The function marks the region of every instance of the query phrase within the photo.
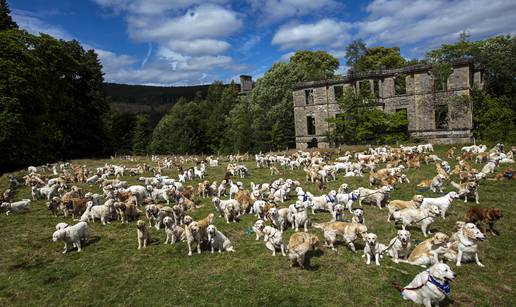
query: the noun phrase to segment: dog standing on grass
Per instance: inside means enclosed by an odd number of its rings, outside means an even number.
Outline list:
[[[142,220],[138,220],[136,225],[137,229],[138,249],[145,248],[146,248],[148,242],[150,242],[150,234],[148,229],[146,226],[145,222]]]

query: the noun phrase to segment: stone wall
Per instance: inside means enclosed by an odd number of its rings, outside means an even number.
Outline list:
[[[413,137],[424,139],[437,143],[444,143],[463,142],[470,138],[472,125],[472,107],[462,99],[455,98],[454,96],[469,95],[471,87],[475,85],[481,88],[483,85],[482,70],[471,62],[466,60],[453,63],[453,72],[447,80],[447,91],[434,91],[434,80],[431,74],[431,65],[420,65],[394,70],[369,72],[345,76],[334,80],[313,81],[294,85],[293,93],[296,141],[296,146],[301,149],[306,148],[308,143],[314,138],[318,140],[318,147],[324,148],[329,146],[327,135],[332,128],[328,120],[341,112],[337,103],[335,95],[335,87],[343,86],[343,93],[349,87],[354,85],[357,91],[359,82],[367,80],[360,85],[370,87],[374,91],[374,81],[378,82],[379,102],[383,104],[383,110],[387,112],[395,112],[400,109],[406,109],[409,122],[409,131]],[[444,104],[448,105],[448,130],[436,130],[436,106]],[[400,95],[395,95],[395,78],[405,76],[406,94]],[[307,116],[314,116],[316,133],[308,136],[307,125]],[[313,103],[307,104],[305,98],[305,90],[313,90]]]

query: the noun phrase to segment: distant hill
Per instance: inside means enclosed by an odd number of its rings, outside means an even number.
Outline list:
[[[182,96],[189,100],[194,98],[198,91],[204,98],[207,94],[209,85],[203,85],[176,87],[165,87],[155,86],[133,85],[110,83],[104,83],[106,94],[111,98],[112,104],[116,110],[122,113],[148,113],[154,126]]]

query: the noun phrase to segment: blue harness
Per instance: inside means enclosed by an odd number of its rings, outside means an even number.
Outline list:
[[[353,193],[351,193],[351,200],[353,201],[355,201],[359,198]]]
[[[66,204],[66,208],[70,210],[73,209],[73,203],[74,202],[70,201]]]
[[[443,284],[440,283],[436,280],[429,274],[429,276],[428,280],[433,284],[442,292],[447,296],[450,294],[451,290],[449,282],[447,281]]]
[[[429,282],[436,286],[441,292],[447,296],[450,294],[451,290],[449,282],[447,281],[443,284],[440,283],[431,276],[429,272],[427,273],[429,273],[427,282]],[[427,283],[424,283],[420,285],[421,286],[410,288],[403,288],[400,294],[403,298],[404,297],[403,292],[406,290],[417,290],[423,287]]]
[[[309,200],[309,195],[308,197],[305,193],[305,195],[303,195],[303,200],[301,201],[306,202]]]
[[[335,198],[329,195],[325,196],[327,197],[327,202],[331,202],[331,203],[335,202]]]

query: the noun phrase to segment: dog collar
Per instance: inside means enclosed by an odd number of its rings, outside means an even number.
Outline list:
[[[357,196],[353,193],[349,193],[351,194],[351,199],[352,201],[356,201],[357,200]]]
[[[428,281],[436,286],[441,292],[447,296],[450,294],[451,290],[450,285],[448,281],[445,281],[444,284],[439,283],[436,279],[432,277],[430,273],[429,273],[428,277]]]
[[[333,203],[335,200],[336,199],[332,196],[328,195],[325,197],[327,198],[327,202],[329,202]]]

